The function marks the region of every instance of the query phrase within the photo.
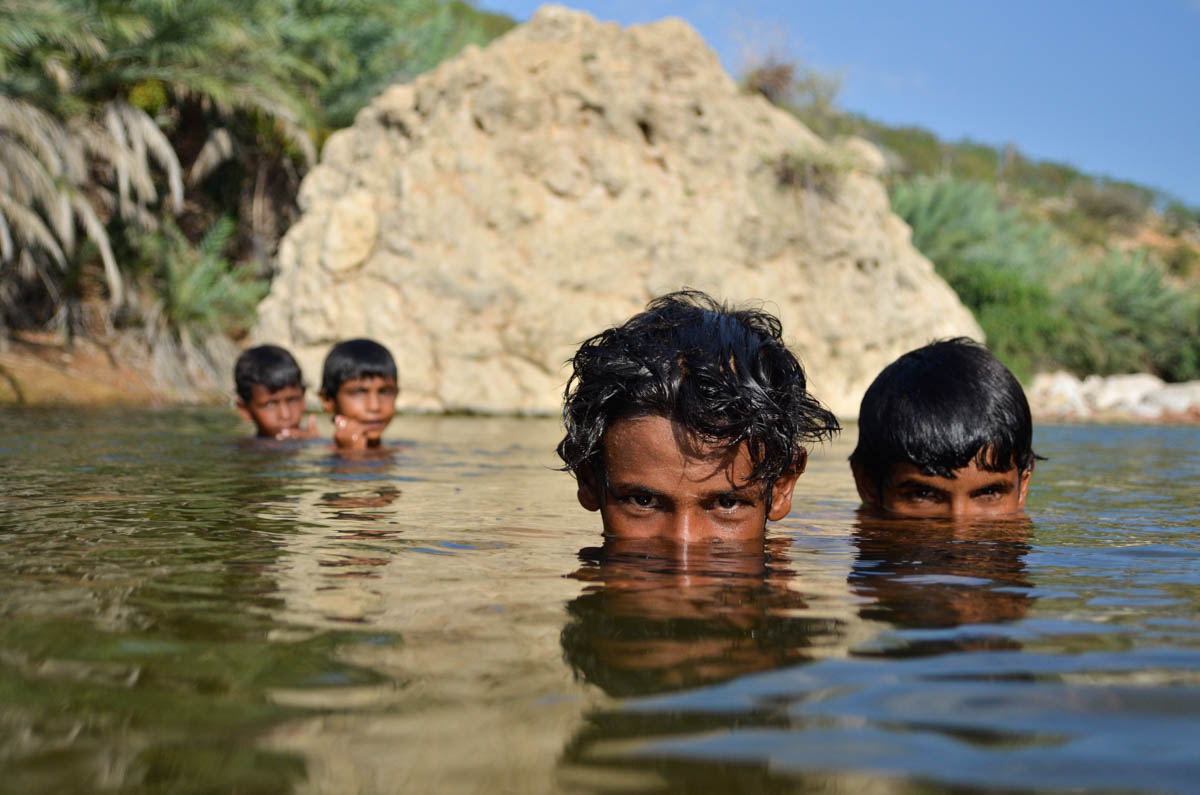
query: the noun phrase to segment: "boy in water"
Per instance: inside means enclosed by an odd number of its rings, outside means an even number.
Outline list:
[[[1025,394],[1013,374],[983,346],[965,337],[936,342],[905,354],[883,370],[868,389],[860,406],[858,445],[849,458],[859,494],[867,511],[888,516],[923,518],[966,518],[1016,515],[1023,510],[1034,464],[1031,415]]]
[[[334,418],[334,443],[342,450],[362,450],[380,447],[382,434],[394,415],[397,396],[399,391],[397,369],[391,353],[381,344],[369,339],[355,339],[339,343],[332,348],[324,362],[320,397],[325,408]]]
[[[829,438],[840,429],[835,418],[806,391],[805,372],[796,357],[783,345],[779,320],[769,314],[749,309],[731,310],[701,292],[685,291],[660,297],[622,326],[608,329],[584,342],[574,356],[563,409],[566,434],[556,450],[578,483],[578,501],[588,510],[600,512],[606,536],[613,538],[660,538],[680,543],[761,538],[767,521],[783,519],[790,510],[794,485],[807,461],[806,443]]]
[[[270,345],[263,345],[245,350],[236,361],[234,371],[238,413],[256,426],[258,437],[278,440],[313,438],[316,434],[315,419],[310,416],[307,423],[302,426],[305,389],[300,368],[290,353],[281,347]]]

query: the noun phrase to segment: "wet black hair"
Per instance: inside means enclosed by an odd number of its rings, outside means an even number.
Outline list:
[[[584,341],[571,361],[573,370],[565,390],[563,417],[566,434],[556,449],[566,468],[578,478],[583,474],[604,477],[602,439],[607,429],[617,420],[642,416],[662,416],[679,424],[698,441],[729,449],[746,442],[753,467],[749,480],[770,483],[793,468],[803,454],[803,444],[829,438],[840,429],[835,417],[807,392],[804,368],[782,341],[782,326],[776,317],[755,309],[731,309],[699,291],[686,290],[661,296],[624,324],[604,331]]]
[[[390,352],[381,344],[370,339],[360,338],[338,343],[331,349],[324,362],[320,393],[325,399],[335,399],[339,389],[344,382],[355,379],[374,376],[398,380],[397,368]]]
[[[242,401],[250,401],[252,393],[252,386],[260,385],[272,392],[290,386],[304,387],[300,368],[293,356],[284,348],[274,345],[262,345],[243,351],[235,362],[234,377],[236,392]]]
[[[882,487],[894,464],[908,462],[926,474],[952,478],[954,471],[975,461],[981,469],[1002,473],[1015,467],[1022,472],[1029,470],[1036,457],[1032,449],[1032,419],[1024,390],[1010,371],[983,345],[968,338],[955,338],[935,342],[910,352],[886,367],[866,391],[860,407],[858,444],[850,457],[851,464]]]

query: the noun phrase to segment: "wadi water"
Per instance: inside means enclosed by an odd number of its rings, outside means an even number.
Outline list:
[[[765,544],[674,550],[602,542],[598,517],[579,508],[570,476],[555,470],[555,420],[397,417],[383,457],[346,461],[322,443],[254,444],[231,414],[215,410],[92,411],[0,409],[0,791],[157,793],[628,792],[1195,792],[1200,786],[1200,433],[1196,427],[1062,426],[1037,428],[1038,462],[1026,520],[968,525],[861,522],[846,460],[855,432],[814,452],[789,518],[770,527]]]

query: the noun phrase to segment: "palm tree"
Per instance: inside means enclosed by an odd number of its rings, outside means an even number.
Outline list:
[[[156,226],[159,212],[183,210],[184,179],[181,161],[169,133],[177,134],[182,106],[199,106],[203,142],[193,156],[193,183],[234,151],[226,123],[244,115],[267,121],[248,128],[269,131],[288,144],[304,164],[316,157],[305,123],[313,116],[308,97],[321,75],[281,48],[278,34],[271,36],[276,3],[234,3],[221,0],[135,0],[125,3],[79,0],[0,0],[0,302],[15,310],[19,281],[38,281],[57,304],[62,276],[78,249],[78,229],[95,247],[103,266],[111,305],[120,305],[125,298],[125,286],[106,227],[115,217],[144,229]]]

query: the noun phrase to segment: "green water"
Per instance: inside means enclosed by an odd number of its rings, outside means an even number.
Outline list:
[[[399,417],[388,432],[393,455],[380,461],[343,462],[321,444],[264,447],[237,442],[244,428],[222,411],[86,412],[4,409],[0,419],[0,792],[433,792],[1194,791],[1200,778],[1200,498],[1200,428],[1041,427],[1028,524],[897,533],[859,524],[845,459],[854,435],[815,453],[788,520],[773,526],[762,550],[713,550],[667,559],[635,549],[600,549],[599,519],[577,507],[571,478],[554,470],[555,421]]]

